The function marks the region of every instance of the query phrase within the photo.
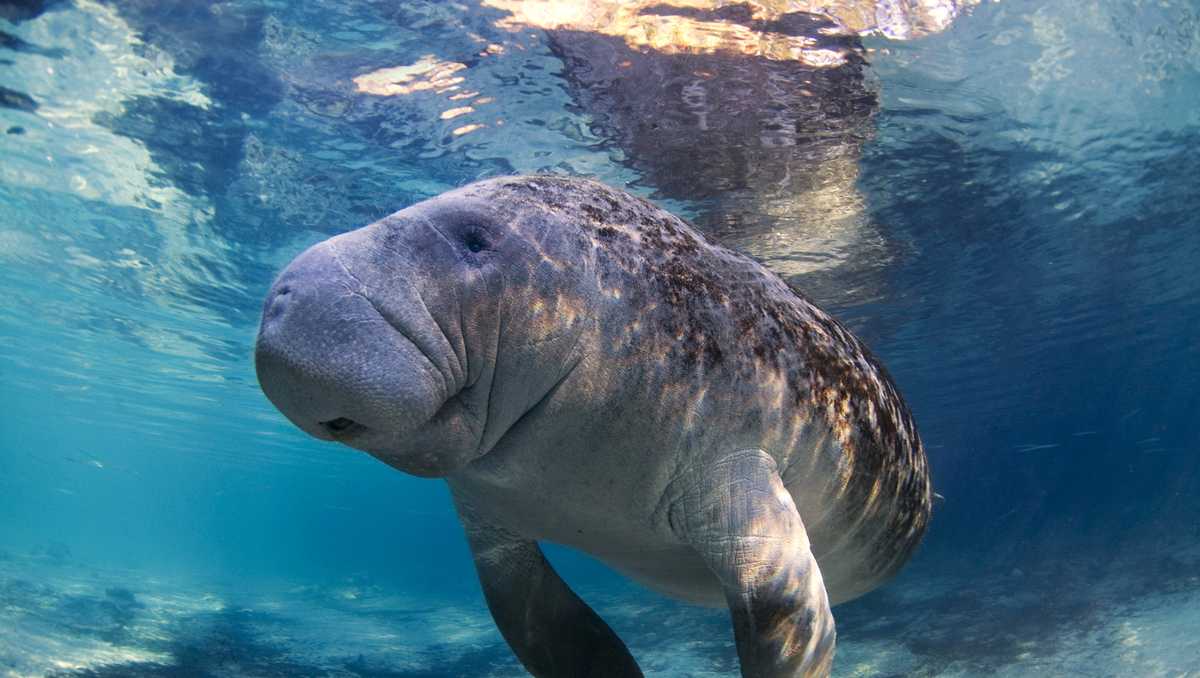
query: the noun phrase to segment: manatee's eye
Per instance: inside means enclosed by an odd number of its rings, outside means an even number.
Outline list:
[[[473,253],[477,253],[485,249],[487,244],[481,234],[475,231],[469,231],[465,236],[464,241],[468,250]]]

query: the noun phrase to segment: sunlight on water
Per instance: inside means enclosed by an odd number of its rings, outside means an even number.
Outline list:
[[[893,586],[835,610],[840,635],[835,675],[1089,675],[1190,676],[1200,665],[1194,632],[1200,587],[1200,439],[1195,431],[1200,322],[1200,155],[1200,13],[1192,2],[881,1],[743,3],[471,0],[467,2],[67,1],[0,5],[0,403],[0,675],[201,675],[522,676],[487,614],[446,490],[301,435],[261,396],[250,359],[262,298],[275,273],[308,245],[480,177],[543,172],[593,177],[657,201],[723,244],[753,254],[851,325],[889,367],[919,419],[942,501],[923,550]],[[625,639],[649,675],[736,675],[737,659],[725,615],[668,602],[560,549],[551,558]]]

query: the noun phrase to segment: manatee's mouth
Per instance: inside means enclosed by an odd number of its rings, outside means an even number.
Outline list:
[[[319,422],[320,427],[332,438],[336,440],[342,440],[353,437],[357,434],[365,432],[369,430],[367,427],[351,419],[343,417],[339,417],[331,420]]]

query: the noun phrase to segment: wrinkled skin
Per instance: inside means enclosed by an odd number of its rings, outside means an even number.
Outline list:
[[[888,376],[858,339],[759,264],[707,242],[683,222],[647,202],[593,182],[555,177],[509,177],[476,183],[403,210],[373,225],[321,242],[297,258],[279,277],[268,296],[255,355],[265,394],[296,425],[318,438],[343,442],[410,474],[447,479],[466,531],[484,593],[499,629],[523,664],[536,676],[638,676],[641,672],[619,638],[554,572],[537,546],[544,539],[584,550],[650,587],[691,602],[729,607],[744,676],[826,676],[832,663],[835,633],[829,604],[859,596],[894,575],[916,546],[928,522],[931,492],[925,458],[912,418]]]

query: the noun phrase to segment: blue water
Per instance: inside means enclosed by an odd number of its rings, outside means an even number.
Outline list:
[[[479,177],[540,171],[591,176],[660,202],[720,241],[761,258],[853,328],[885,362],[912,407],[928,449],[940,502],[922,549],[894,583],[836,610],[840,640],[834,675],[1195,675],[1200,662],[1200,208],[1200,6],[1193,2],[987,2],[965,8],[949,25],[920,30],[862,26],[865,65],[815,68],[727,53],[705,55],[685,36],[640,47],[585,26],[534,26],[516,2],[63,2],[0,2],[0,482],[0,675],[522,676],[487,614],[446,489],[295,431],[260,394],[250,358],[262,296],[277,270],[308,245]],[[563,576],[613,625],[651,676],[737,675],[736,655],[724,613],[686,607],[638,588],[581,555],[550,549]],[[718,71],[700,102],[683,73]],[[752,90],[777,75],[791,84],[784,96]],[[738,8],[702,19],[729,26]],[[818,45],[843,54],[853,39]]]

